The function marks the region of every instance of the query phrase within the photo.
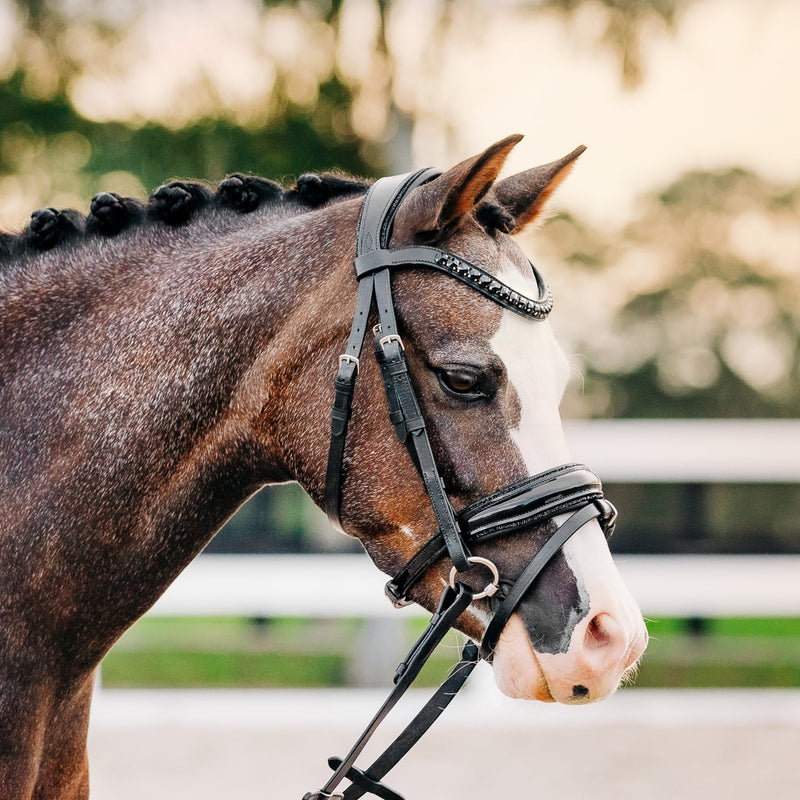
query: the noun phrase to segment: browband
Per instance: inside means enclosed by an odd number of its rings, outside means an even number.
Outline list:
[[[358,278],[381,269],[422,266],[438,270],[463,282],[500,305],[524,316],[539,320],[547,317],[553,307],[552,293],[533,263],[529,263],[539,289],[539,297],[535,299],[527,298],[482,268],[443,249],[430,246],[419,245],[385,250],[374,250],[356,258],[354,264],[356,274]]]

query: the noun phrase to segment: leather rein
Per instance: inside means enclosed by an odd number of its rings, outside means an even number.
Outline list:
[[[425,422],[410,377],[395,314],[391,288],[391,269],[414,267],[432,268],[458,279],[496,303],[534,321],[545,319],[554,305],[548,287],[532,263],[531,268],[539,290],[537,299],[525,297],[480,267],[445,250],[430,246],[388,248],[394,217],[404,198],[413,190],[441,174],[437,170],[427,169],[377,180],[367,192],[358,222],[355,265],[358,292],[352,327],[336,378],[325,494],[326,511],[332,524],[341,530],[340,511],[346,437],[361,354],[373,305],[377,308],[379,323],[373,330],[375,356],[381,371],[391,420],[398,438],[407,448],[429,496],[439,530],[386,585],[386,594],[396,607],[410,603],[409,591],[435,563],[447,555],[452,564],[449,583],[429,624],[395,672],[393,690],[344,759],[332,758],[328,761],[333,773],[322,789],[306,794],[302,800],[355,800],[368,792],[384,800],[404,799],[380,781],[431,726],[464,683],[481,656],[490,661],[505,624],[543,569],[575,532],[592,519],[597,519],[607,537],[613,532],[617,509],[604,497],[599,479],[582,464],[566,464],[524,479],[474,503],[457,512],[450,501],[434,457]],[[493,596],[500,600],[479,647],[469,641],[443,684],[397,738],[366,770],[355,767],[355,761],[371,736],[415,678],[429,656],[473,600]],[[470,546],[553,520],[553,532],[515,582],[502,581],[498,569],[490,560],[471,555]],[[455,576],[478,567],[488,569],[492,580],[477,594]],[[335,791],[345,777],[352,783],[342,792]]]

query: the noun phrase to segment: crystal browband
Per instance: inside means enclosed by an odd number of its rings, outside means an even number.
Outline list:
[[[423,266],[436,269],[462,281],[500,305],[521,315],[539,320],[546,318],[553,307],[553,298],[548,286],[534,265],[529,263],[539,290],[539,297],[533,300],[521,294],[482,268],[460,257],[438,248],[419,245],[385,250],[373,250],[357,257],[354,263],[357,278],[388,267]]]

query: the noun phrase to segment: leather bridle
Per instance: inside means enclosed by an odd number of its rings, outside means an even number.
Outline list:
[[[613,532],[617,510],[603,495],[600,480],[582,464],[566,464],[512,484],[456,512],[437,467],[426,426],[408,370],[403,344],[398,330],[391,290],[391,270],[418,266],[435,269],[461,281],[498,304],[534,321],[545,319],[554,305],[549,289],[534,266],[530,265],[538,287],[538,298],[525,297],[482,268],[441,248],[430,246],[388,247],[393,223],[399,205],[411,191],[440,175],[439,171],[426,169],[377,180],[367,192],[358,222],[355,267],[358,289],[354,318],[345,352],[339,357],[326,479],[325,506],[330,521],[341,530],[340,511],[346,437],[361,354],[373,306],[377,308],[378,323],[373,330],[375,356],[381,371],[392,425],[399,440],[407,447],[432,504],[438,528],[435,534],[386,585],[386,593],[395,606],[407,605],[410,590],[431,567],[447,555],[452,564],[449,583],[429,626],[397,669],[390,695],[345,759],[330,758],[329,763],[334,772],[321,791],[306,794],[304,800],[342,799],[353,800],[368,792],[386,800],[403,798],[380,781],[444,710],[481,657],[490,661],[505,624],[543,569],[570,537],[591,519],[597,519],[607,537]],[[494,596],[500,600],[479,647],[469,641],[445,682],[389,748],[365,771],[353,765],[369,738],[414,679],[434,648],[475,598]],[[553,531],[516,581],[504,581],[492,561],[472,555],[470,546],[552,521]],[[455,576],[480,566],[489,570],[492,581],[478,595]],[[342,794],[334,791],[344,777],[352,783]]]

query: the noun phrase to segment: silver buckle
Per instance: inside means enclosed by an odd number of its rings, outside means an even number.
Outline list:
[[[402,340],[400,336],[396,334],[391,334],[380,338],[379,343],[380,347],[385,350],[385,345],[392,341],[395,341],[399,344],[401,351],[404,351],[404,346]]]
[[[360,367],[360,360],[356,357],[348,354],[344,354],[339,356],[339,362],[340,368],[342,364],[347,362],[355,364],[356,374]]]

